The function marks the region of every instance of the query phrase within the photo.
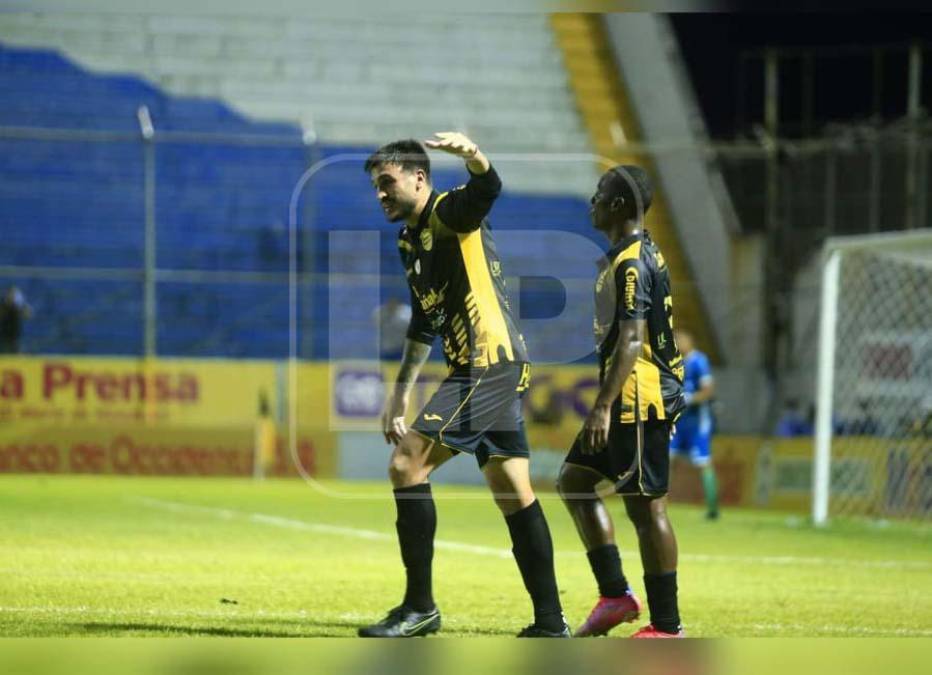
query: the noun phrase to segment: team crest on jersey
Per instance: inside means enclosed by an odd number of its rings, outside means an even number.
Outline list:
[[[496,260],[491,262],[490,267],[491,273],[493,277],[501,277],[501,266],[499,261]]]
[[[420,259],[415,259],[414,266],[414,270],[416,274],[420,275],[421,271],[421,266]]]
[[[421,243],[425,251],[431,251],[433,246],[433,240],[432,233],[430,229],[425,229],[421,231],[420,236]]]

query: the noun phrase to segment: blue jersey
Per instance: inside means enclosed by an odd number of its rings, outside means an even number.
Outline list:
[[[703,353],[697,350],[692,350],[684,359],[685,372],[684,377],[684,390],[687,395],[687,399],[701,389],[702,385],[712,381],[713,377],[708,357]],[[710,402],[704,402],[697,405],[690,405],[685,409],[677,423],[678,427],[688,427],[700,433],[709,434],[712,430],[712,418]]]

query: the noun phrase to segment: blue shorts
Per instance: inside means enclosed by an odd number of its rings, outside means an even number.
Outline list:
[[[698,425],[677,423],[675,427],[675,432],[670,443],[670,449],[671,455],[688,456],[691,462],[695,466],[701,467],[709,465],[711,460],[711,433],[700,429]]]

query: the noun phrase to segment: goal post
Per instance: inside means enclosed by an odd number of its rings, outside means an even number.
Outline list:
[[[820,526],[834,516],[900,517],[925,519],[932,516],[932,307],[932,230],[832,238],[824,246],[815,400],[816,410],[813,467],[812,518]]]

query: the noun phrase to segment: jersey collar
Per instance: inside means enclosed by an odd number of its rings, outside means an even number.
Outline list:
[[[439,194],[435,189],[432,190],[428,199],[419,217],[415,231],[420,231],[428,222]]]
[[[625,237],[607,251],[605,256],[596,261],[596,265],[600,272],[612,263],[617,256],[629,246],[636,241],[649,239],[649,234],[643,229],[636,233]]]
[[[613,260],[618,255],[636,241],[643,240],[646,238],[646,231],[642,229],[635,233],[624,237],[607,252],[606,256],[609,260]]]

